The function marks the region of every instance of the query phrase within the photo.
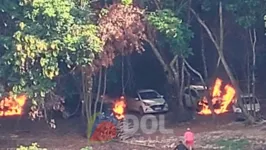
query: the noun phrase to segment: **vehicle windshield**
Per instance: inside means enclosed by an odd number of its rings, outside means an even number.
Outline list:
[[[151,91],[152,92],[140,92],[139,94],[142,100],[143,99],[153,99],[158,98],[159,94],[155,92]]]
[[[244,104],[248,104],[252,103],[252,97],[242,97],[242,100]],[[255,103],[258,103],[258,101],[255,97]]]
[[[202,89],[203,90],[197,90],[199,98],[200,97],[204,97],[206,93],[205,94],[206,90]]]

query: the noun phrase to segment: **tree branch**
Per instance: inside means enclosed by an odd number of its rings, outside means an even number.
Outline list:
[[[146,38],[145,41],[148,42],[152,49],[154,53],[158,59],[160,63],[163,67],[164,71],[167,72],[169,70],[167,65],[163,60],[162,56],[160,55],[159,51],[150,40]]]
[[[197,20],[206,31],[214,45],[216,49],[219,49],[219,47],[218,43],[215,39],[212,32],[211,32],[209,28],[204,22],[191,7],[190,10],[196,18]]]
[[[178,55],[175,55],[171,62],[170,61],[170,66],[172,70],[176,73],[176,69],[174,68],[174,64],[175,64],[178,57]]]
[[[204,84],[206,87],[206,84],[201,74],[196,70],[184,59],[184,62],[188,68],[189,69],[198,76],[199,76],[200,79],[203,85]]]

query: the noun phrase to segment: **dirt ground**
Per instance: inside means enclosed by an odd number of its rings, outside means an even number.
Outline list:
[[[109,149],[116,150],[127,150],[164,149],[172,149],[181,137],[188,126],[196,133],[196,149],[200,150],[203,149],[218,149],[210,144],[211,140],[232,137],[244,137],[252,141],[259,141],[260,148],[262,149],[266,140],[266,131],[263,127],[263,125],[254,127],[246,127],[241,123],[232,122],[234,119],[232,114],[224,114],[218,117],[216,122],[212,121],[209,116],[199,116],[194,120],[190,122],[168,126],[166,127],[174,130],[174,134],[170,134],[164,135],[157,133],[150,135],[145,135],[141,133],[136,134],[133,138],[126,141],[128,143],[112,142],[92,145],[93,150],[105,150]],[[66,150],[79,150],[87,145],[87,140],[82,135],[81,127],[79,118],[73,118],[69,120],[57,119],[57,129],[49,129],[48,125],[42,121],[33,122],[26,118],[18,118],[15,117],[11,118],[0,118],[0,149],[3,150],[10,148],[14,148],[19,145],[28,145],[35,141],[41,146],[53,150],[58,150],[62,149]]]

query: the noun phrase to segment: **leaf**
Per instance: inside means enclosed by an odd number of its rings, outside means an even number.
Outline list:
[[[41,97],[45,97],[45,92],[41,91],[40,94]]]
[[[36,105],[37,107],[38,104],[36,100],[32,99],[32,105]]]
[[[25,26],[24,22],[20,22],[19,25],[20,29],[23,30]]]
[[[40,60],[40,64],[43,68],[45,66],[46,62],[47,62],[45,58],[41,58]]]

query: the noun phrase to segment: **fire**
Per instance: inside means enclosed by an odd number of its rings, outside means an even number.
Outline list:
[[[22,115],[23,108],[24,104],[25,106],[26,100],[27,99],[25,95],[21,95],[21,96],[14,98],[16,97],[10,97],[12,96],[7,97],[0,101],[0,116],[9,116]]]
[[[119,100],[115,101],[113,107],[113,111],[117,119],[120,120],[124,118],[125,116],[125,112],[126,104],[124,98],[125,97],[121,97]]]
[[[212,104],[214,107],[214,112],[217,114],[221,114],[227,112],[228,112],[228,106],[232,103],[234,102],[234,97],[236,92],[234,88],[228,84],[224,86],[223,91],[221,90],[222,88],[222,80],[218,78],[217,78],[214,85],[212,93]],[[209,115],[211,114],[211,110],[208,105],[208,102],[206,97],[204,97],[199,103],[200,106],[202,106],[202,110],[199,112],[197,113],[204,115]]]

